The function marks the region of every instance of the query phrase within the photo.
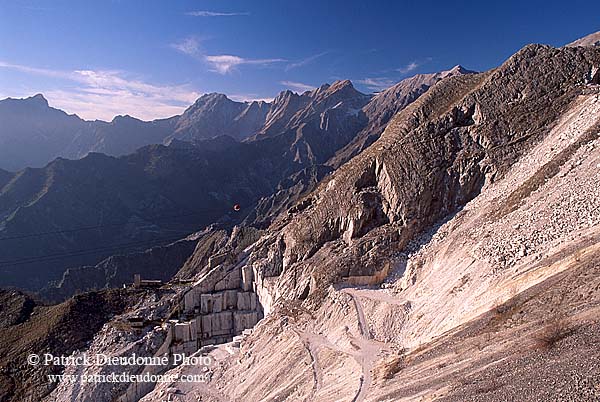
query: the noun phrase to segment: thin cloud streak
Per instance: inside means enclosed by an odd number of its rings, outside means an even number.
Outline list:
[[[170,47],[186,55],[202,61],[209,65],[211,71],[224,75],[230,73],[240,66],[244,65],[267,66],[276,63],[286,62],[286,59],[276,58],[258,59],[244,58],[239,56],[226,54],[214,55],[207,55],[202,52],[201,47],[201,42],[198,38],[190,37],[182,40],[182,41],[171,44]]]
[[[409,73],[417,69],[420,65],[420,64],[414,61],[405,66],[397,69],[396,71],[401,72],[399,73],[405,74]]]
[[[321,57],[326,55],[330,52],[322,52],[305,58],[299,61],[292,63],[288,64],[285,69],[285,71],[289,71],[293,69],[305,66],[315,61]]]
[[[229,73],[239,66],[244,65],[251,65],[266,66],[275,63],[285,62],[287,60],[278,58],[268,59],[246,59],[238,56],[230,55],[209,55],[205,57],[206,62],[211,66],[213,71],[223,75]]]
[[[260,97],[255,94],[228,94],[228,97],[232,100],[239,102],[265,102],[270,103],[272,102],[274,98],[272,97]]]
[[[312,90],[316,88],[315,86],[310,85],[298,82],[288,81],[280,81],[280,84],[288,88],[296,90],[296,91],[303,92]]]
[[[386,89],[396,84],[398,82],[389,78],[383,77],[374,77],[372,78],[367,78],[356,80],[357,83],[364,85],[368,88],[374,91],[381,91]]]
[[[167,117],[180,113],[202,94],[184,85],[155,85],[133,78],[129,78],[127,74],[121,71],[99,70],[81,70],[65,71],[40,68],[9,63],[0,61],[0,68],[5,68],[31,75],[38,75],[60,79],[76,84],[68,89],[50,89],[44,93],[52,105],[78,115],[85,119],[96,119],[111,120],[115,116],[121,114],[128,114],[146,120]]]
[[[200,17],[217,17],[238,16],[247,16],[251,14],[248,12],[223,12],[201,11],[191,11],[191,12],[184,13],[189,16]]]

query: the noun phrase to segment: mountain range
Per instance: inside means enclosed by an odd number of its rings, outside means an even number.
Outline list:
[[[86,121],[50,106],[41,93],[26,99],[5,99],[0,101],[0,118],[4,124],[0,128],[0,169],[16,171],[29,167],[42,167],[57,157],[79,159],[92,152],[102,153],[112,156],[120,156],[132,153],[144,146],[154,144],[167,144],[176,139],[191,143],[220,136],[229,136],[239,141],[278,135],[284,131],[292,129],[328,111],[319,124],[328,124],[328,120],[337,118],[348,119],[343,114],[350,112],[357,116],[358,112],[369,103],[371,96],[357,92],[349,81],[340,81],[331,85],[326,84],[314,90],[299,94],[288,91],[281,92],[271,103],[262,101],[238,102],[230,100],[226,95],[215,93],[203,95],[180,115],[147,122],[128,116],[117,116],[110,122],[98,121]],[[364,110],[366,115],[386,108],[379,104],[386,93],[400,101],[396,103],[396,108],[412,101],[426,88],[446,74],[454,74],[458,68],[442,73],[420,75],[404,81],[375,97],[380,99]],[[381,124],[388,120],[390,116],[383,116]]]
[[[0,255],[1,285],[39,289],[58,279],[69,268],[97,263],[116,252],[141,252],[151,245],[166,244],[215,222],[231,225],[244,219],[265,226],[278,213],[288,208],[336,166],[329,160],[346,159],[366,145],[360,138],[367,132],[370,142],[378,136],[394,113],[412,102],[432,85],[444,77],[470,73],[459,66],[447,72],[412,77],[373,97],[358,92],[349,81],[338,81],[301,94],[285,91],[271,102],[235,102],[220,94],[208,94],[201,97],[180,116],[146,123],[124,115],[110,122],[87,122],[50,107],[41,95],[21,100],[0,101],[0,112],[12,116],[0,134],[5,138],[19,138],[23,147],[44,152],[61,152],[58,144],[71,141],[64,149],[81,159],[70,160],[60,157],[40,168],[26,168],[15,173],[0,170],[0,240],[4,246]],[[165,143],[145,146],[126,154],[145,141]],[[235,203],[244,207],[238,214],[231,210]],[[55,144],[48,147],[32,146],[43,141]],[[28,135],[37,127],[35,136]]]

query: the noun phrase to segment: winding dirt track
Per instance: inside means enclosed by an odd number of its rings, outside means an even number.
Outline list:
[[[379,358],[382,352],[389,350],[388,346],[384,343],[373,340],[369,329],[369,325],[365,317],[364,310],[361,303],[358,289],[352,288],[346,288],[341,291],[351,296],[355,306],[357,314],[359,327],[362,337],[358,343],[359,349],[354,356],[355,360],[362,366],[362,374],[359,389],[352,402],[360,402],[364,401],[371,385],[373,380],[373,368],[375,363]]]
[[[358,325],[361,336],[352,340],[352,342],[356,349],[345,348],[333,343],[326,337],[307,330],[303,331],[295,330],[311,357],[314,385],[312,396],[313,401],[323,384],[323,375],[322,368],[319,362],[318,354],[320,349],[327,348],[333,350],[352,356],[357,363],[361,366],[362,372],[353,402],[361,402],[365,400],[373,381],[373,368],[377,360],[381,357],[382,353],[390,350],[386,343],[373,340],[370,332],[369,327],[360,298],[372,296],[368,291],[350,288],[346,288],[341,290],[352,298],[358,318]],[[377,299],[378,295],[373,298]]]

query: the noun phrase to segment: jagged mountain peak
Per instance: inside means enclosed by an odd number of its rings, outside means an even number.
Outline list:
[[[292,90],[287,89],[285,90],[280,92],[274,99],[272,103],[273,105],[280,104],[287,101],[288,99],[293,98],[297,98],[301,96],[297,93],[292,91]],[[310,91],[305,91],[308,92],[312,92]]]
[[[34,102],[45,107],[49,107],[49,105],[47,99],[40,93],[37,94],[31,97],[25,99],[25,101]]]
[[[462,65],[458,64],[451,69],[443,72],[444,73],[463,74],[467,74],[474,73],[477,71],[467,69],[464,67]]]
[[[228,101],[232,102],[225,94],[214,92],[210,93],[208,93],[203,95],[195,101],[193,105],[190,108],[208,103],[215,103]]]
[[[321,115],[328,110],[333,109],[344,110],[352,114],[359,110],[369,101],[371,97],[356,90],[350,80],[338,80],[331,84],[325,83],[313,90],[298,94],[289,90],[282,91],[274,100],[267,115],[265,124],[259,134],[270,136],[279,134],[284,131],[299,126],[304,123],[321,119]]]
[[[119,115],[115,116],[111,122],[112,124],[127,123],[137,122],[141,122],[142,121],[127,114],[125,115]]]
[[[30,107],[45,108],[49,108],[49,104],[46,98],[40,93],[31,96],[26,98],[7,98],[3,100],[0,100],[0,104],[9,105],[13,105],[19,107],[24,107],[26,108]]]
[[[314,90],[309,92],[309,96],[316,98],[320,97],[329,96],[336,93],[344,93],[351,96],[361,95],[365,95],[356,90],[350,80],[338,80],[330,84],[326,83],[322,85],[318,88]]]
[[[165,139],[166,144],[174,138],[194,142],[204,139],[225,135],[241,140],[258,131],[262,125],[268,110],[269,103],[263,102],[237,102],[220,93],[208,93],[197,99],[195,103],[185,110],[183,114],[178,119],[174,133]]]
[[[337,80],[332,83],[330,87],[331,88],[335,88],[336,90],[342,88],[349,87],[354,89],[353,84],[350,80],[346,79],[344,80]]]

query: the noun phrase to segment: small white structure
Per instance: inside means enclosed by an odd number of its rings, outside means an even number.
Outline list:
[[[139,274],[134,274],[134,280],[133,284],[134,288],[155,287],[160,287],[163,285],[162,281],[158,280],[145,280],[141,279],[141,275]]]
[[[588,86],[600,85],[600,68],[597,66],[592,66],[586,77],[585,82],[585,84],[590,85]]]

